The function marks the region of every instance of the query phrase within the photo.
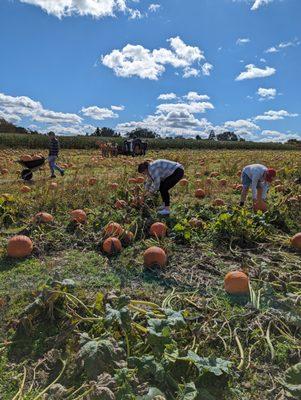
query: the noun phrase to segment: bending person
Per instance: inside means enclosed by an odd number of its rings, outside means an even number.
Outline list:
[[[243,206],[246,200],[250,186],[252,190],[253,206],[254,210],[256,210],[257,206],[266,201],[266,199],[269,187],[269,183],[271,183],[276,176],[276,170],[265,166],[260,164],[253,164],[247,166],[243,169],[241,177],[242,181],[243,188],[242,190],[240,206]]]
[[[184,176],[184,167],[179,163],[162,159],[160,159],[153,162],[148,162],[148,161],[141,163],[138,167],[138,172],[144,174],[147,178],[145,185],[146,192],[153,194],[159,190],[163,201],[161,208],[160,206],[159,215],[170,215],[170,197],[169,190],[175,186]]]

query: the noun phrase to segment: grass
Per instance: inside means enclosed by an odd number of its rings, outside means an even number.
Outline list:
[[[184,163],[189,186],[173,189],[173,215],[165,221],[168,227],[168,238],[158,239],[149,237],[149,226],[158,219],[154,208],[160,199],[155,199],[138,208],[129,206],[135,195],[127,179],[136,176],[135,167],[139,160],[125,159],[101,159],[96,151],[63,150],[59,161],[69,165],[65,177],[57,179],[58,189],[50,190],[47,167],[36,174],[29,193],[20,193],[23,183],[17,180],[18,166],[13,162],[24,150],[0,150],[2,165],[10,171],[0,178],[0,363],[0,399],[12,400],[19,390],[18,398],[34,400],[55,380],[62,370],[62,360],[67,363],[58,382],[67,392],[66,396],[55,394],[52,386],[46,391],[56,398],[85,399],[84,393],[90,390],[90,398],[105,398],[103,393],[117,399],[147,399],[146,394],[153,386],[168,400],[201,399],[250,400],[261,399],[273,400],[289,394],[281,383],[287,369],[299,362],[301,347],[300,323],[301,319],[300,296],[301,255],[290,246],[290,237],[301,230],[301,212],[299,203],[286,201],[301,194],[301,187],[292,183],[301,173],[300,152],[240,151],[164,151],[150,153],[150,157],[170,158]],[[260,162],[276,167],[284,192],[277,192],[273,186],[269,194],[269,213],[255,215],[248,206],[243,210],[238,208],[239,194],[232,186],[240,181],[236,173],[247,163]],[[118,255],[109,258],[102,253],[103,227],[112,220],[134,233],[136,239]],[[109,342],[114,349],[100,358],[107,361],[100,371],[100,380],[109,374],[96,390],[87,362],[78,357],[88,334],[90,346]],[[249,274],[255,297],[253,303],[248,296],[229,296],[223,289],[224,276],[229,270],[241,269]],[[28,235],[34,241],[34,253],[26,259],[12,260],[6,256],[7,239],[17,233]],[[153,244],[164,248],[168,255],[167,268],[146,270],[143,265],[143,251]],[[231,362],[220,377],[204,369],[205,357],[210,357],[219,369],[223,363]],[[84,208],[88,217],[87,224],[79,225],[70,222],[70,210]],[[54,215],[55,221],[48,225],[32,223],[32,217],[39,211],[46,211]],[[199,187],[205,188],[206,196],[202,201],[194,198],[194,190]],[[128,207],[117,211],[114,205],[117,198],[126,200]],[[214,170],[221,174],[209,187],[205,181]],[[212,207],[212,201],[218,197],[226,202],[223,208]],[[197,218],[201,223],[198,229],[190,225],[191,218]],[[91,187],[87,180],[92,176],[97,177],[97,184]],[[143,369],[133,368],[131,363],[145,363]],[[110,190],[111,181],[119,184],[117,191]],[[182,360],[191,351],[196,359]],[[226,187],[219,184],[220,178],[228,179]],[[166,375],[159,379],[163,367]],[[92,358],[92,365],[101,365]]]

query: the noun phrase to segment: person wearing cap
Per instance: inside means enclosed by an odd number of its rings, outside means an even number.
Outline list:
[[[245,167],[242,171],[241,179],[243,187],[241,197],[240,206],[243,206],[246,200],[250,186],[252,190],[253,206],[255,210],[257,204],[264,201],[265,203],[269,187],[269,183],[271,183],[276,176],[276,170],[265,166],[261,164],[253,164]]]
[[[147,178],[145,185],[146,192],[152,194],[158,191],[160,191],[163,203],[158,212],[160,215],[167,216],[170,214],[170,197],[169,190],[173,188],[184,176],[184,167],[179,163],[168,160],[163,159],[159,159],[152,162],[146,161],[138,165],[138,172],[145,175]]]

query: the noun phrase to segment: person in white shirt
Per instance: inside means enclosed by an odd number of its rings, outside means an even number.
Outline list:
[[[170,214],[170,199],[169,190],[175,186],[184,176],[184,167],[179,163],[162,159],[151,162],[146,162],[139,164],[138,168],[138,172],[146,175],[147,179],[145,184],[145,188],[147,192],[152,194],[158,191],[160,191],[163,202],[163,204],[159,213],[161,215],[166,215],[166,216]]]
[[[276,170],[265,166],[261,164],[253,164],[245,167],[242,171],[241,179],[243,187],[241,197],[240,206],[243,206],[246,200],[250,186],[252,191],[253,204],[254,210],[258,204],[263,201],[265,202],[266,200],[269,187],[269,183],[271,183],[276,176]]]

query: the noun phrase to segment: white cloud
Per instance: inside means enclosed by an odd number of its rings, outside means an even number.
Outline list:
[[[247,120],[239,119],[241,120],[231,121],[226,121],[224,124],[225,129],[227,129],[235,131],[235,132],[240,131],[246,130],[247,131],[255,131],[260,129],[259,126],[248,120]]]
[[[289,47],[295,47],[299,46],[301,42],[300,42],[298,38],[295,38],[294,40],[287,42],[282,42],[275,46],[273,46],[264,51],[266,52],[264,53],[275,53],[280,52],[280,51]]]
[[[177,98],[177,95],[174,93],[165,93],[167,94],[162,94],[158,96],[158,100],[172,100]]]
[[[254,118],[255,121],[260,120],[281,120],[285,118],[286,117],[298,117],[299,114],[295,113],[289,113],[289,112],[285,110],[273,111],[275,110],[271,110],[264,112],[264,114],[263,115],[259,115]]]
[[[213,70],[213,65],[211,65],[211,64],[207,62],[203,64],[202,67],[202,71],[203,75],[208,76],[210,75],[212,68]]]
[[[107,108],[100,108],[96,106],[89,106],[91,107],[83,108],[82,107],[81,113],[86,116],[96,120],[102,120],[112,118],[118,118],[119,116],[111,110]]]
[[[46,109],[44,109],[41,103],[33,100],[26,96],[19,96],[15,97],[7,95],[0,93],[0,110],[7,115],[7,119],[9,119],[9,116],[13,116],[19,118],[25,117],[30,118],[35,121],[46,123],[81,123],[82,120],[83,119],[76,114],[70,113],[57,112]]]
[[[121,105],[120,106],[116,106],[112,105],[111,108],[112,110],[117,111],[123,111],[125,110],[125,106]]]
[[[250,65],[246,65],[246,71],[242,72],[239,76],[237,76],[235,80],[238,81],[249,79],[260,78],[267,77],[272,75],[275,74],[276,70],[275,68],[268,67],[268,66],[264,69],[257,67],[252,64],[248,64]]]
[[[214,109],[214,106],[209,102],[191,102],[189,103],[171,103],[161,104],[157,106],[157,110],[156,114],[160,113],[181,112],[187,112],[191,114],[195,114],[202,113],[206,112],[207,109]]]
[[[255,0],[255,1],[251,9],[253,11],[257,10],[258,9],[262,6],[272,2],[275,0]]]
[[[277,90],[274,88],[259,88],[257,92],[257,93],[260,97],[260,100],[268,100],[273,99],[275,98],[277,94]]]
[[[197,101],[208,100],[211,98],[207,95],[201,95],[196,92],[190,91],[186,96],[185,94],[184,99],[186,99],[190,102]]]
[[[156,12],[160,9],[161,5],[159,4],[150,4],[149,8],[147,9],[151,12]]]
[[[175,68],[181,68],[185,71],[183,77],[198,76],[199,72],[194,65],[199,65],[205,58],[202,50],[197,47],[190,46],[184,43],[182,39],[178,37],[168,39],[170,49],[163,48],[151,50],[147,49],[140,45],[127,44],[122,50],[115,49],[109,54],[102,56],[101,60],[103,64],[109,68],[113,69],[116,75],[122,77],[128,77],[137,76],[142,79],[157,80],[164,73],[166,65],[170,65]],[[207,71],[213,67],[208,63],[205,63],[203,67]]]
[[[44,11],[59,18],[75,15],[84,16],[91,16],[95,18],[100,18],[109,16],[113,16],[118,12],[129,13],[130,18],[135,18],[140,17],[141,14],[139,10],[133,10],[127,6],[128,0],[19,0],[23,3],[25,3],[40,7]]]
[[[239,38],[238,40],[237,38],[236,44],[238,45],[242,45],[246,44],[250,42],[250,39],[248,38]]]
[[[90,134],[94,132],[96,128],[95,126],[89,125],[77,125],[63,126],[59,124],[54,124],[56,125],[50,125],[46,127],[48,128],[38,130],[42,133],[47,133],[51,131],[55,132],[57,135],[62,136],[69,136],[86,135],[86,133]]]

